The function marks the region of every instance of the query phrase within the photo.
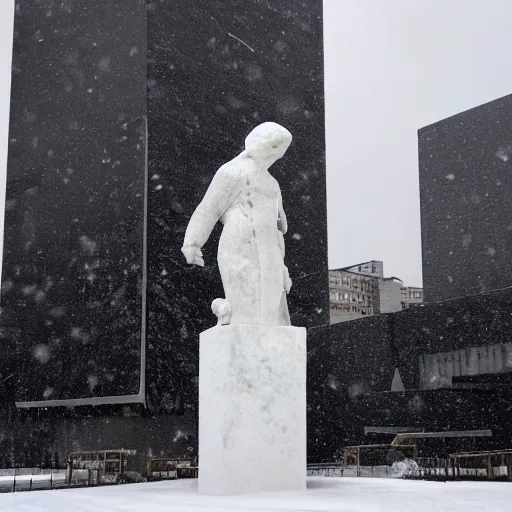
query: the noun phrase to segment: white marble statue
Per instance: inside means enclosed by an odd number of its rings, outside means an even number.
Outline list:
[[[182,251],[189,264],[204,265],[201,249],[218,220],[224,225],[218,248],[218,262],[226,299],[216,299],[212,305],[212,309],[219,319],[219,325],[254,325],[283,326],[290,325],[286,296],[292,285],[284,261],[284,235],[288,229],[278,182],[268,171],[269,167],[284,155],[292,140],[291,133],[279,124],[268,122],[256,127],[245,140],[245,150],[217,171],[203,199],[193,214],[187,227]]]

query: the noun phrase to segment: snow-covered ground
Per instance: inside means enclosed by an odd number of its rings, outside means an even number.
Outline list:
[[[276,492],[241,496],[223,497],[202,496],[197,493],[197,480],[185,480],[70,490],[40,491],[0,494],[0,511],[5,512],[178,512],[263,512],[267,511],[278,512],[290,511],[311,512],[504,512],[512,510],[512,483],[482,482],[451,482],[445,483],[387,479],[353,478],[331,478],[313,477],[308,479],[308,490],[303,492]]]

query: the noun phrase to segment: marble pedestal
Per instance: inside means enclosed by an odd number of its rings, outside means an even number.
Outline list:
[[[295,327],[229,325],[210,329],[200,334],[199,414],[199,493],[216,495],[228,495],[287,489],[306,489],[306,329]]]

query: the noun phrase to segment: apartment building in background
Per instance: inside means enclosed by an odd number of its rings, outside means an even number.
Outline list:
[[[419,304],[423,303],[423,289],[419,287],[401,287],[401,297],[402,309],[405,309],[413,305]]]
[[[331,324],[383,313],[395,312],[423,302],[423,292],[421,288],[404,286],[403,282],[398,277],[385,277],[383,262],[373,260],[352,266],[329,271],[330,303],[330,320]]]

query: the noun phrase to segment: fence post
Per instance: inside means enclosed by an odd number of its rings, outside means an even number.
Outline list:
[[[67,474],[68,483],[68,487],[71,487],[72,478],[73,466],[73,460],[71,456],[68,456],[67,461],[67,468],[68,476]]]
[[[15,492],[16,484],[16,468],[14,468],[13,481],[13,487],[12,492]]]

